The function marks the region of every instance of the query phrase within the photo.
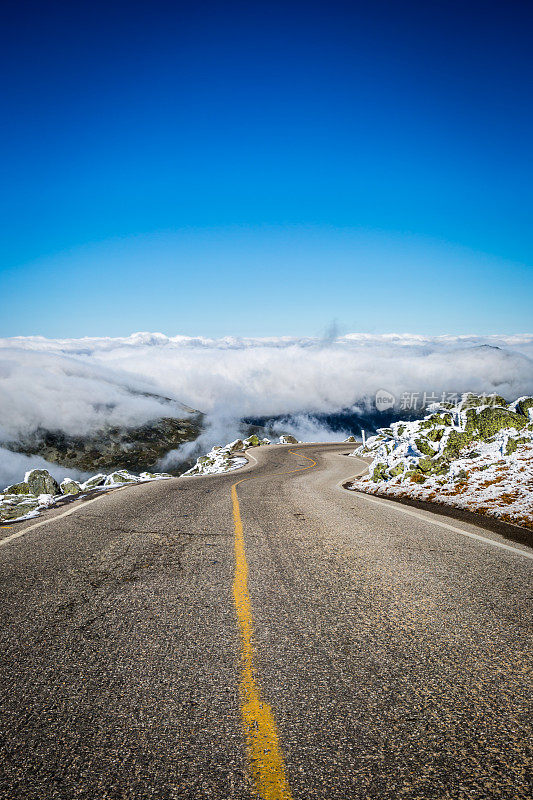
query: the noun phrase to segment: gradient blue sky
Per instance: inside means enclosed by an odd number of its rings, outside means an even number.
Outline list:
[[[335,318],[343,331],[446,333],[508,333],[532,330],[533,265],[532,224],[533,63],[530,52],[533,6],[526,2],[218,3],[21,3],[7,7],[2,24],[0,59],[3,78],[1,145],[0,336],[39,334],[50,336],[125,335],[135,330],[159,330],[171,335],[318,335]]]

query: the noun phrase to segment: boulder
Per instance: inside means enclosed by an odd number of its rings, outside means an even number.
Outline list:
[[[505,454],[510,455],[517,450],[517,442],[515,439],[509,438],[507,442]]]
[[[372,479],[374,482],[378,482],[387,480],[387,472],[386,474],[387,465],[381,462],[374,467]]]
[[[293,436],[288,434],[285,434],[279,437],[280,444],[298,444],[298,440]]]
[[[452,429],[449,434],[448,438],[442,452],[443,457],[448,460],[452,460],[458,458],[462,449],[471,442],[472,438],[471,432],[468,433],[459,431]]]
[[[237,439],[227,445],[225,449],[232,453],[237,451],[241,451],[244,449],[244,445],[243,440],[239,439]]]
[[[354,443],[357,441],[355,437],[352,435],[349,436],[349,437],[342,441],[345,443]]]
[[[47,470],[33,469],[26,473],[25,481],[29,486],[31,493],[35,495],[47,494],[52,495],[57,495],[61,493],[60,487],[57,481],[51,476]]]
[[[401,474],[404,470],[404,466],[402,463],[398,464],[389,470],[389,475],[392,477],[396,477]]]
[[[61,493],[65,495],[74,495],[80,493],[82,490],[80,484],[72,479],[66,478],[61,482],[60,487]]]
[[[107,476],[100,473],[90,478],[82,484],[81,488],[84,490],[88,490],[93,489],[104,484],[104,482]]]
[[[421,437],[416,439],[415,440],[415,444],[418,449],[423,455],[431,457],[434,456],[436,451],[434,449],[429,443],[425,437]]]
[[[448,412],[443,414],[434,414],[423,420],[419,425],[420,429],[431,428],[437,426],[450,426],[452,423],[452,417]]]
[[[133,483],[137,481],[136,477],[130,474],[125,470],[121,470],[112,473],[105,478],[104,483],[105,486],[129,483]]]
[[[22,482],[8,486],[4,489],[3,493],[13,495],[27,495],[31,493],[29,486],[27,482]]]

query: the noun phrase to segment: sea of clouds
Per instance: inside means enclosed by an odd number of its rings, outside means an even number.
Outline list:
[[[199,446],[228,441],[238,433],[240,418],[284,417],[284,430],[290,429],[301,438],[326,440],[339,437],[313,419],[312,414],[331,414],[345,408],[367,408],[380,388],[400,397],[402,393],[497,392],[509,400],[533,392],[533,334],[505,336],[449,336],[429,337],[405,334],[350,334],[337,337],[334,332],[322,339],[281,337],[260,339],[171,337],[158,333],[138,333],[122,338],[47,339],[42,337],[0,338],[0,442],[13,441],[40,428],[81,435],[98,429],[104,424],[135,425],[163,416],[179,415],[180,403],[205,412],[208,426]],[[0,450],[0,482],[15,471],[12,455]]]

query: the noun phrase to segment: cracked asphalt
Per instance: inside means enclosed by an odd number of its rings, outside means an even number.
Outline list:
[[[344,456],[346,445],[311,445],[296,448],[318,462],[313,470],[277,475],[310,464],[284,446],[267,447],[252,451],[258,462],[226,475],[153,482],[113,492],[67,517],[49,511],[50,523],[0,547],[1,745],[0,798],[120,800],[240,799],[254,797],[242,727],[239,690],[240,646],[233,594],[235,552],[230,486],[241,477],[254,477],[238,487],[254,623],[257,677],[263,696],[273,709],[292,798],[333,800],[381,798],[488,800],[531,797],[529,740],[531,735],[531,560],[440,528],[431,512],[421,511],[423,519],[405,515],[395,502],[378,506],[337,486],[363,466]],[[500,533],[460,518],[456,527],[510,544]],[[31,526],[30,521],[0,531],[0,537]]]

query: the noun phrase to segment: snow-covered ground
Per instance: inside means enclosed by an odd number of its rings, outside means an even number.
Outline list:
[[[491,516],[533,529],[533,397],[523,397],[508,405],[501,397],[464,394],[458,404],[433,404],[423,420],[396,423],[381,430],[351,454],[373,458],[367,475],[352,482],[349,488],[387,497],[405,497],[445,504]]]
[[[257,447],[263,445],[273,444],[268,438],[259,439],[255,434],[243,440],[237,439],[223,447],[217,446],[213,447],[206,455],[198,458],[196,464],[183,475],[211,474],[228,472],[243,466],[247,463],[247,459],[242,455],[244,451],[252,447]],[[295,444],[299,442],[294,437],[287,435],[281,435],[277,443],[282,444]]]

